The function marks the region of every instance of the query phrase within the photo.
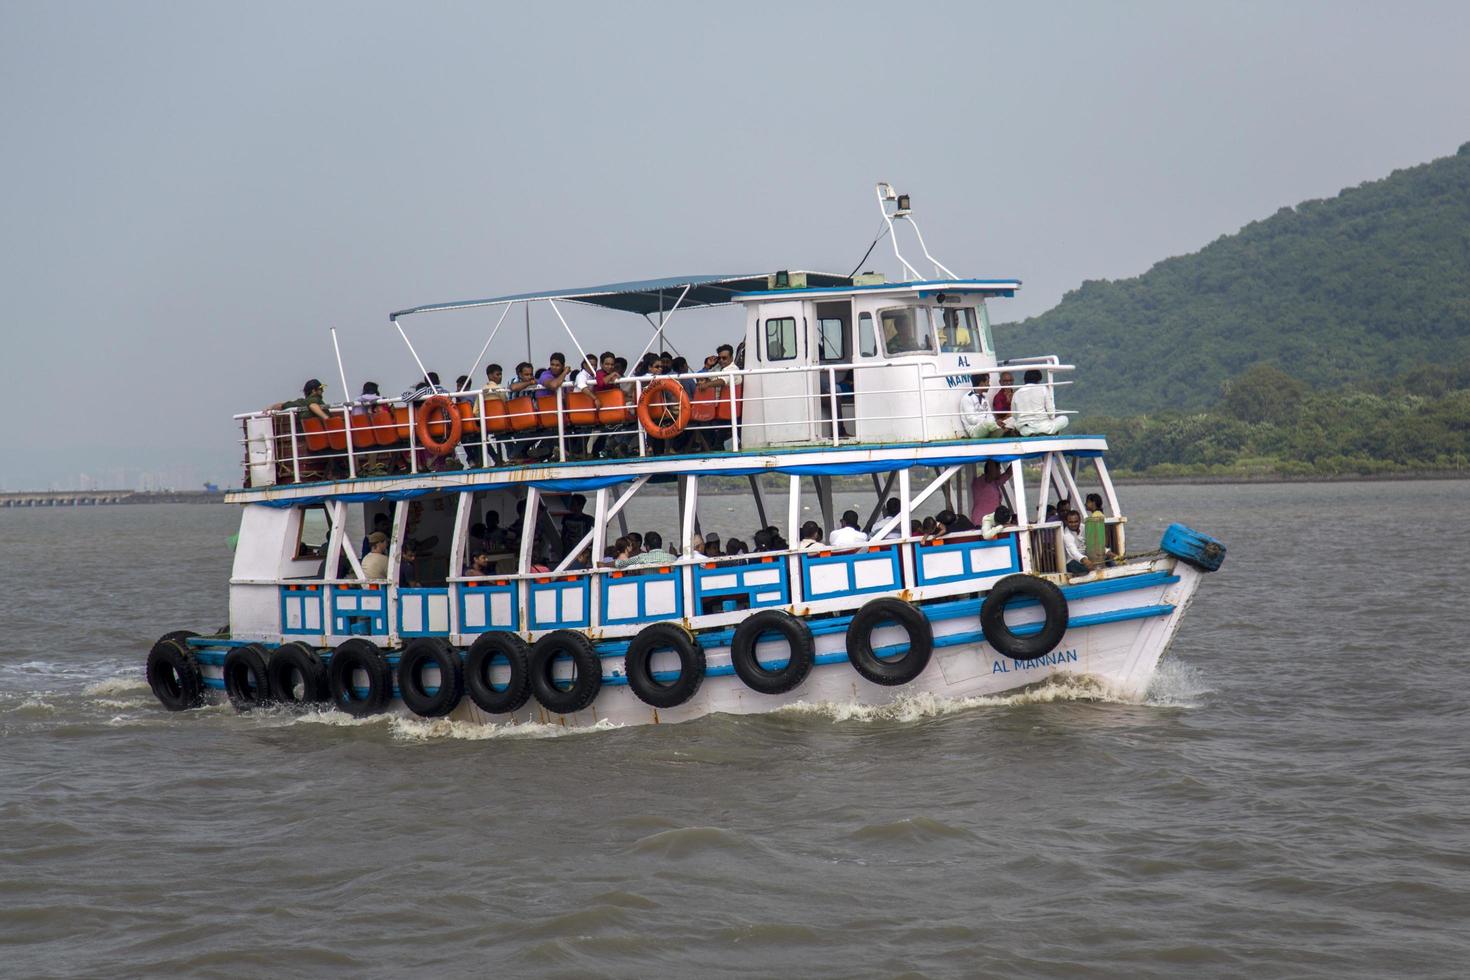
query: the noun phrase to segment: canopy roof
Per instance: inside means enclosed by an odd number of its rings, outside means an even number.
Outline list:
[[[560,299],[645,315],[673,309],[676,303],[682,308],[730,304],[736,294],[765,291],[768,287],[767,274],[683,276],[617,283],[578,288],[527,293],[420,306],[393,312],[390,319],[417,313],[472,308],[519,302]],[[850,277],[818,272],[804,272],[809,287],[845,287],[853,285]]]

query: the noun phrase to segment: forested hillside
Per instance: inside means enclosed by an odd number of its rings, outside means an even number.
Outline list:
[[[1051,311],[1020,323],[997,326],[997,341],[1004,356],[1055,352],[1078,367],[1075,383],[1058,394],[1063,407],[1114,416],[1202,410],[1218,406],[1228,382],[1256,364],[1275,364],[1316,392],[1394,384],[1423,365],[1458,365],[1470,361],[1470,145],[1455,154],[1345,191],[1330,199],[1304,202],[1219,239],[1195,254],[1166,259],[1134,280],[1085,282]]]

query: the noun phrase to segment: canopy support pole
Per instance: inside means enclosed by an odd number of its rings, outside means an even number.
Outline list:
[[[422,377],[427,381],[428,377],[428,372],[412,345],[398,320],[394,317],[391,321],[400,334],[400,335],[422,373]]]
[[[491,344],[513,304],[506,304],[502,313],[478,355],[468,374],[473,387],[480,387],[475,383],[475,375]]]
[[[762,492],[757,475],[748,473],[747,477],[754,496],[758,518],[761,529],[769,526]]]

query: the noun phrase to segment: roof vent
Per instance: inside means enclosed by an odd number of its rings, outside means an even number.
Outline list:
[[[883,273],[869,270],[858,274],[853,277],[853,284],[856,286],[865,286],[880,285],[886,283],[886,278]]]

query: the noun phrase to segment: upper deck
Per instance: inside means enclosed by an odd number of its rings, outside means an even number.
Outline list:
[[[1021,283],[1015,279],[918,280],[894,283],[803,272],[781,272],[766,276],[685,277],[431,305],[396,312],[391,320],[409,342],[399,319],[418,314],[500,307],[500,314],[462,391],[441,390],[460,418],[425,417],[426,395],[333,405],[325,422],[299,409],[241,415],[248,492],[234,499],[257,499],[303,483],[410,476],[446,480],[456,471],[510,468],[538,470],[585,463],[620,467],[645,461],[664,471],[676,456],[695,466],[740,469],[754,464],[747,457],[784,449],[872,452],[958,442],[977,434],[963,404],[977,377],[989,403],[999,406],[1022,386],[1025,372],[1036,370],[1049,397],[1073,369],[1054,356],[998,359],[992,338],[986,300],[1013,295]],[[719,363],[684,372],[629,374],[580,390],[569,383],[532,389],[512,398],[479,387],[476,373],[512,308],[542,303],[553,313],[579,357],[608,344],[584,345],[561,310],[561,301],[644,315],[653,329],[640,355],[670,345],[669,324],[681,311],[715,307],[740,309],[745,324],[728,332]],[[458,443],[451,455],[425,452],[425,439]],[[993,434],[1019,436],[1013,427]]]

